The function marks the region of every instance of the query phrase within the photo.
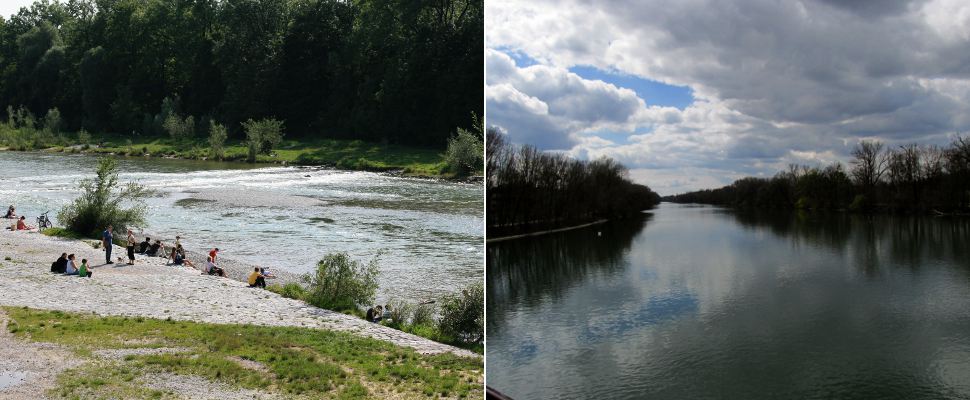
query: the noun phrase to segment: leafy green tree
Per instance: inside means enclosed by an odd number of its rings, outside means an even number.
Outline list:
[[[378,286],[377,277],[379,271],[376,258],[367,263],[351,259],[347,253],[341,252],[329,254],[318,262],[315,273],[303,276],[304,281],[308,286],[307,293],[305,298],[307,302],[318,307],[338,311],[356,310],[360,307],[372,303]]]
[[[210,157],[216,159],[221,160],[224,158],[225,146],[225,142],[227,138],[227,131],[224,125],[219,124],[211,120],[209,122],[209,137],[208,139],[210,147]]]
[[[447,296],[443,301],[441,307],[441,318],[439,322],[439,330],[441,334],[454,340],[475,343],[480,343],[484,341],[484,286],[479,282],[463,290],[461,294]]]
[[[249,162],[255,162],[258,153],[269,154],[273,148],[277,146],[281,143],[283,135],[283,122],[279,120],[270,118],[257,121],[250,119],[242,123],[246,136],[246,143],[248,150],[248,158]]]
[[[59,134],[62,129],[62,121],[60,112],[56,107],[49,110],[45,116],[43,122],[43,129],[47,132],[53,134]]]
[[[111,225],[117,230],[123,232],[128,227],[145,224],[145,210],[144,199],[151,196],[152,192],[143,186],[133,182],[123,184],[118,181],[117,161],[110,157],[103,157],[98,160],[98,166],[95,178],[82,180],[79,184],[83,194],[58,212],[58,219],[69,231],[88,236],[95,237],[106,225]]]

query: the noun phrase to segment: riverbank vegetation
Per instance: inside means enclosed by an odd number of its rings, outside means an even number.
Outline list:
[[[484,341],[484,288],[479,284],[464,288],[461,293],[446,296],[438,303],[422,303],[416,304],[404,301],[391,301],[391,318],[380,323],[390,327],[440,342],[482,353]],[[345,253],[334,253],[328,255],[318,263],[316,272],[303,276],[303,285],[296,283],[281,285],[271,285],[266,288],[285,297],[304,301],[314,306],[361,317],[365,316],[363,310],[373,305],[376,291],[378,267],[376,258],[366,263],[353,259]]]
[[[108,317],[7,307],[8,328],[17,338],[61,345],[73,351],[84,363],[61,374],[51,396],[67,398],[166,398],[175,396],[159,386],[149,387],[163,374],[197,376],[235,388],[245,388],[286,396],[347,399],[413,397],[482,398],[483,363],[481,359],[464,358],[449,354],[425,355],[378,340],[359,337],[349,333],[304,328],[214,324],[144,318]],[[174,352],[137,351],[117,359],[97,357],[100,350],[177,348]]]
[[[601,219],[621,218],[654,208],[659,202],[660,197],[647,186],[634,183],[629,179],[626,168],[612,159],[602,158],[591,161],[576,160],[564,154],[543,152],[531,146],[515,146],[507,142],[502,134],[491,130],[487,133],[486,148],[487,203],[489,207],[487,218],[488,236],[499,236],[580,224]]]
[[[839,163],[823,167],[793,166],[771,178],[743,178],[726,187],[691,192],[668,197],[664,200],[682,203],[698,203],[745,208],[808,209],[867,211],[880,210],[903,212],[970,213],[970,138],[958,137],[947,147],[910,145],[888,148],[880,142],[870,141],[860,142],[853,151],[853,159],[848,170]]]
[[[132,182],[123,184],[118,181],[117,161],[109,157],[101,157],[98,161],[98,166],[95,178],[81,180],[78,184],[82,191],[81,195],[63,208],[58,214],[58,219],[64,226],[67,231],[86,237],[99,237],[98,233],[110,224],[119,232],[125,232],[127,228],[144,224],[146,209],[143,200],[154,193],[142,185]]]
[[[131,154],[175,154],[192,158],[234,159],[239,156],[253,161],[286,161],[287,155],[275,150],[275,141],[251,137],[251,121],[266,125],[276,121],[293,151],[287,161],[308,164],[338,164],[341,168],[405,169],[438,174],[450,169],[464,169],[464,163],[430,168],[426,164],[442,164],[448,139],[475,129],[475,115],[482,115],[483,55],[481,51],[483,7],[481,1],[451,0],[414,4],[406,2],[316,0],[298,1],[113,1],[73,0],[69,2],[37,2],[0,23],[0,104],[6,127],[0,129],[0,142],[12,149],[32,149],[73,146],[74,151],[109,142]],[[325,141],[371,143],[365,147],[381,147],[388,157],[360,152],[331,157],[319,143]],[[423,151],[416,151],[414,162],[402,163],[391,155],[407,156],[414,150],[430,150],[436,157],[429,159]]]

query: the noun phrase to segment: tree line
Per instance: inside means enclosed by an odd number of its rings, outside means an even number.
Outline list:
[[[161,135],[174,130],[190,135],[208,135],[213,120],[227,127],[230,138],[241,138],[243,121],[271,119],[285,121],[288,138],[343,138],[400,144],[443,147],[455,128],[473,129],[472,112],[482,116],[483,78],[483,6],[480,0],[407,1],[403,0],[110,0],[40,0],[6,20],[0,17],[0,104],[39,121],[55,111],[62,129],[71,131],[110,132],[122,135]]]
[[[839,162],[822,168],[790,165],[788,169],[770,178],[743,178],[725,187],[685,193],[668,197],[663,200],[682,203],[698,203],[747,208],[806,209],[848,209],[856,211],[870,211],[876,209],[904,212],[965,212],[970,210],[970,138],[958,137],[946,147],[911,144],[890,148],[877,141],[862,141],[852,151],[851,167],[847,170]]]
[[[486,217],[488,234],[500,236],[506,234],[581,223],[606,218],[619,218],[638,214],[642,211],[653,208],[659,203],[660,197],[647,186],[633,183],[628,177],[628,172],[624,166],[609,158],[602,158],[591,161],[576,160],[563,154],[543,152],[531,146],[514,146],[505,140],[503,135],[491,129],[487,133],[486,146],[487,202],[489,209]]]

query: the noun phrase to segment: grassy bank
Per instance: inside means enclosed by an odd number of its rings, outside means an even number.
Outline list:
[[[356,140],[318,139],[303,139],[299,140],[284,140],[276,145],[270,153],[257,153],[256,162],[298,165],[330,166],[342,169],[376,171],[400,171],[406,175],[443,178],[455,177],[455,173],[446,160],[446,150],[367,142]],[[0,146],[19,151],[35,150],[53,152],[70,152],[177,158],[199,160],[212,160],[212,150],[207,138],[199,137],[184,138],[176,140],[168,136],[145,136],[125,137],[114,135],[98,135],[62,133],[58,134],[26,127],[12,128],[8,123],[0,123]],[[222,161],[247,162],[248,150],[247,144],[239,140],[226,142],[222,148]]]
[[[357,337],[349,333],[300,328],[210,324],[141,318],[104,317],[9,307],[4,309],[9,319],[8,330],[19,338],[63,345],[85,359],[86,363],[61,375],[51,396],[72,398],[168,398],[176,394],[144,386],[158,374],[193,375],[239,388],[257,389],[271,393],[312,398],[482,398],[483,360],[467,359],[448,354],[428,356],[378,340]],[[99,349],[179,348],[175,353],[128,355],[118,361],[94,356]]]
[[[383,171],[398,170],[408,175],[435,177],[451,177],[440,150],[363,142],[358,140],[347,140],[326,139],[326,140],[305,141],[285,140],[271,155],[261,154],[257,155],[257,163],[284,163],[298,165],[332,166],[343,169],[354,170]],[[60,152],[62,151],[139,156],[170,157],[201,160],[209,158],[208,144],[201,142],[175,143],[166,138],[146,138],[128,143],[127,139],[107,139],[98,146],[83,145],[63,146],[55,146],[45,149],[49,151]],[[232,143],[226,145],[224,161],[246,162],[247,148],[241,143]]]

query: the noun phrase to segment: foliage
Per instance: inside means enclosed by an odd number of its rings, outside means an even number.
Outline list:
[[[82,127],[97,133],[160,135],[170,113],[194,117],[201,128],[209,127],[199,119],[206,115],[228,126],[230,139],[243,140],[238,123],[273,115],[287,122],[288,130],[301,139],[353,139],[442,148],[455,128],[473,129],[469,111],[482,115],[484,56],[480,45],[484,36],[483,1],[451,0],[428,2],[311,0],[299,1],[115,1],[73,0],[69,1],[38,1],[0,23],[0,105],[23,105],[38,116],[55,107],[61,111],[65,129],[72,132]]]
[[[98,233],[110,224],[118,232],[124,232],[129,226],[145,224],[145,207],[142,200],[151,195],[151,191],[133,181],[123,185],[118,180],[117,161],[110,157],[100,157],[95,179],[84,179],[79,184],[82,194],[58,213],[58,220],[69,230],[85,236],[98,237]]]
[[[442,335],[453,338],[458,341],[480,343],[484,341],[484,288],[482,284],[475,284],[463,290],[461,294],[448,296],[443,301],[441,307],[441,317],[439,321],[439,329]]]
[[[366,263],[351,259],[346,252],[330,253],[319,261],[315,273],[306,275],[303,278],[308,287],[305,299],[308,303],[318,307],[337,311],[352,310],[372,303],[378,286],[377,279],[378,272],[377,257]]]
[[[78,143],[83,145],[90,144],[91,140],[91,136],[86,130],[82,128],[77,133],[77,139]]]
[[[307,297],[307,290],[300,284],[291,282],[283,285],[274,284],[266,286],[266,289],[279,295],[288,298],[299,300],[305,300]]]
[[[445,155],[445,161],[451,170],[459,176],[466,176],[481,168],[484,156],[484,151],[481,137],[463,128],[459,128],[455,136],[449,138],[447,149]]]
[[[861,141],[853,151],[852,168],[848,175],[838,163],[826,167],[790,166],[789,170],[769,179],[755,178],[743,178],[726,187],[691,192],[668,197],[669,202],[702,203],[737,207],[831,209],[848,209],[854,211],[870,211],[874,209],[883,209],[899,211],[936,211],[965,212],[970,209],[970,140],[958,136],[947,148],[912,144],[889,148],[878,142]]]
[[[516,147],[506,142],[502,134],[490,129],[487,135],[486,196],[490,207],[486,217],[489,235],[499,235],[524,230],[536,230],[585,222],[606,218],[619,218],[636,215],[657,205],[660,197],[647,186],[636,184],[629,180],[626,168],[612,159],[602,158],[591,161],[576,160],[563,154],[542,152],[531,146]]]
[[[283,134],[283,122],[275,119],[264,119],[257,121],[250,119],[242,123],[246,136],[246,144],[248,151],[248,158],[249,162],[256,162],[257,153],[270,154],[272,148],[279,145],[282,140]]]
[[[160,373],[196,376],[231,386],[266,391],[278,397],[317,398],[371,398],[390,393],[403,398],[433,397],[452,398],[482,398],[483,360],[446,355],[421,355],[410,349],[344,332],[291,327],[214,324],[132,317],[105,317],[21,308],[5,308],[10,332],[22,339],[67,346],[79,354],[80,365],[60,375],[56,394],[66,398],[119,398],[148,397],[159,395],[139,383]],[[162,344],[185,349],[178,353],[132,355],[110,362],[87,356],[99,350],[129,348],[136,342]],[[246,368],[239,360],[262,366],[258,369]],[[83,335],[66,335],[65,332],[83,332]]]
[[[43,130],[49,133],[54,134],[60,133],[62,129],[62,122],[61,115],[58,109],[56,107],[49,110],[45,116],[43,122]]]
[[[210,120],[209,132],[209,136],[208,140],[210,148],[210,157],[215,159],[222,160],[225,156],[225,143],[227,136],[227,129],[222,125]]]

